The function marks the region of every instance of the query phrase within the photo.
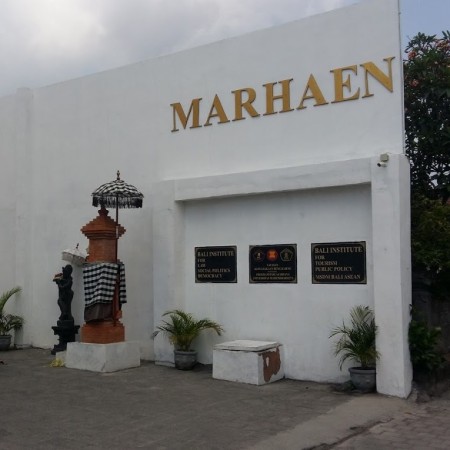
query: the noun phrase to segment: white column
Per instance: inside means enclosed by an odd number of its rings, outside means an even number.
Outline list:
[[[410,242],[410,200],[409,163],[405,155],[390,155],[385,167],[377,165],[379,158],[372,159],[372,206],[374,306],[376,322],[378,326],[377,348],[381,355],[377,368],[377,390],[381,393],[406,398],[411,391],[412,371],[409,354],[408,338],[409,308],[411,301],[411,265]]]
[[[16,91],[15,118],[16,125],[14,149],[11,153],[15,153],[16,206],[15,237],[15,280],[13,284],[22,287],[22,291],[14,302],[17,308],[16,313],[25,318],[25,323],[22,329],[15,333],[15,344],[22,345],[32,345],[36,332],[33,328],[39,325],[30,318],[35,317],[33,278],[32,256],[33,248],[32,237],[33,215],[33,147],[32,132],[33,90],[26,88],[21,88]]]
[[[154,292],[154,305],[153,324],[154,330],[160,322],[162,314],[166,311],[176,308],[183,308],[184,298],[184,238],[183,215],[183,204],[174,200],[174,184],[172,180],[155,185],[154,199],[153,232],[154,261],[153,266]],[[160,333],[155,337],[154,342],[155,361],[161,363],[173,363],[173,348],[169,343],[166,337]]]

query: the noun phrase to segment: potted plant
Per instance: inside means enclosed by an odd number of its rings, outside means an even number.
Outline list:
[[[193,368],[197,361],[197,352],[191,348],[193,340],[198,337],[201,331],[206,330],[213,330],[220,336],[224,330],[218,323],[206,318],[197,321],[192,314],[183,311],[179,309],[164,312],[163,317],[168,316],[170,320],[164,320],[162,325],[158,326],[153,336],[156,336],[161,330],[169,339],[170,343],[174,345],[174,349],[175,367],[181,370],[189,370]]]
[[[9,349],[11,342],[11,337],[10,330],[17,330],[21,328],[23,324],[24,320],[22,317],[16,315],[8,314],[4,313],[4,308],[8,300],[15,294],[21,291],[21,287],[16,287],[12,289],[3,293],[0,298],[0,350],[5,350]]]
[[[356,389],[365,392],[369,392],[375,390],[376,380],[376,372],[375,367],[376,361],[379,357],[379,353],[376,349],[375,341],[377,332],[373,311],[367,306],[354,306],[350,312],[350,319],[351,325],[346,325],[344,321],[342,326],[336,327],[329,337],[340,336],[334,345],[334,352],[336,356],[340,356],[340,370],[347,359],[353,360],[359,365],[349,369],[351,380]]]

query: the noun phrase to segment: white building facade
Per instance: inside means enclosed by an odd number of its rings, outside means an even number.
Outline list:
[[[204,335],[197,344],[200,362],[211,363],[213,343],[238,339],[273,340],[283,344],[286,377],[331,382],[347,380],[346,370],[340,371],[329,337],[332,328],[342,323],[354,305],[372,306],[379,329],[377,347],[381,355],[377,368],[377,391],[406,398],[409,393],[412,375],[407,340],[410,297],[409,164],[403,152],[403,105],[398,9],[397,0],[369,0],[350,7],[183,52],[38,89],[19,89],[16,94],[0,99],[0,148],[2,153],[0,203],[0,281],[3,291],[19,284],[24,290],[14,303],[15,311],[25,317],[25,327],[15,338],[17,344],[51,348],[57,341],[51,329],[59,315],[53,275],[61,270],[61,251],[79,242],[82,249],[88,244],[79,229],[97,215],[89,196],[102,183],[113,180],[118,168],[124,180],[145,194],[143,210],[121,210],[120,223],[128,230],[119,242],[119,255],[126,267],[128,304],[123,307],[127,340],[139,340],[142,358],[171,363],[173,351],[164,337],[150,338],[164,311],[177,307],[220,322],[226,331],[223,337]],[[255,264],[250,255],[251,248],[294,246],[296,262],[295,276],[282,283],[273,278],[256,280],[252,274]],[[344,247],[354,243],[364,245],[364,255],[349,272],[363,270],[353,281],[331,280],[314,258],[313,248]],[[199,280],[198,248],[223,247],[234,248],[236,279],[227,283]],[[75,267],[72,311],[77,324],[82,324],[84,299],[81,269]]]

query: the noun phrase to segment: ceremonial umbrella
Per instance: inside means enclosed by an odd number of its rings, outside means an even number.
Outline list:
[[[74,263],[75,265],[80,266],[85,262],[87,256],[88,255],[80,250],[79,249],[79,243],[78,245],[77,243],[76,248],[71,248],[67,249],[62,252],[62,259],[70,263]]]
[[[120,179],[120,173],[118,170],[116,180],[103,184],[92,193],[92,204],[96,207],[100,206],[102,207],[115,208],[116,212],[116,221],[115,258],[116,265],[118,262],[118,247],[119,231],[118,212],[119,208],[141,208],[143,203],[143,194],[137,190],[134,186],[126,183]],[[120,270],[118,270],[117,289],[119,284],[119,278]],[[113,301],[113,312],[117,306]]]
[[[118,258],[117,245],[119,231],[118,214],[119,208],[141,208],[143,203],[143,194],[137,190],[134,186],[126,183],[120,179],[120,173],[118,170],[116,180],[103,184],[92,193],[92,204],[96,207],[100,206],[103,207],[116,208],[116,247],[115,251],[116,263]]]

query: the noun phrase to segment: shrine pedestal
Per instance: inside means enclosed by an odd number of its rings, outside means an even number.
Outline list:
[[[51,350],[51,354],[54,355],[58,352],[66,351],[67,343],[75,341],[75,335],[77,334],[80,327],[79,325],[74,326],[74,320],[66,320],[60,321],[59,319],[56,326],[52,326],[55,335],[58,335],[59,339],[58,344],[54,345],[53,349]]]
[[[112,372],[140,366],[140,351],[138,342],[131,341],[129,342],[122,342],[107,344],[97,344],[73,342],[67,344],[65,367],[69,368],[99,372]]]
[[[83,325],[81,329],[81,341],[85,343],[106,344],[124,342],[125,340],[125,330],[123,324],[119,322],[113,323],[113,321],[98,321],[94,322],[90,322]]]

